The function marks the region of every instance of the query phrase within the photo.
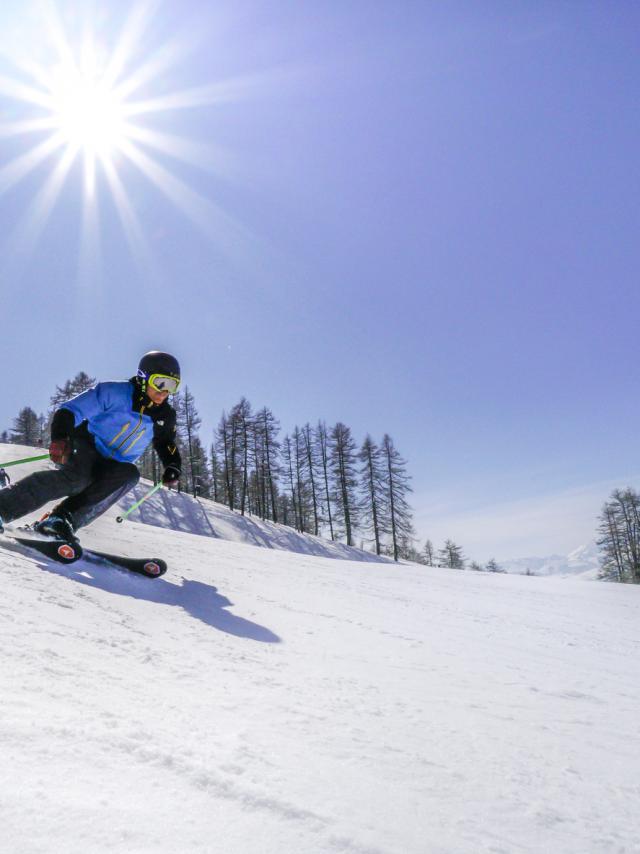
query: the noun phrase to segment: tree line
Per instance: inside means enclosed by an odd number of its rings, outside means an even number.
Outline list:
[[[193,395],[187,387],[172,399],[177,413],[178,444],[183,460],[181,488],[197,497],[202,496],[227,505],[231,510],[295,528],[299,532],[357,545],[397,559],[416,559],[415,540],[409,496],[411,488],[407,465],[388,433],[378,443],[369,434],[359,444],[346,424],[306,423],[283,435],[279,421],[268,406],[255,410],[244,397],[221,417],[208,448],[201,439],[201,421]],[[56,389],[46,416],[24,406],[14,421],[12,430],[0,435],[2,441],[29,445],[48,444],[51,419],[58,405],[96,384],[96,379],[83,372]],[[161,475],[160,462],[150,447],[139,462],[142,475],[157,483]]]
[[[597,542],[601,551],[601,562],[600,577],[606,580],[624,583],[640,583],[640,494],[628,486],[626,489],[616,489],[604,505],[599,520],[598,538]]]
[[[208,450],[200,439],[201,422],[192,393],[187,388],[174,398],[178,428],[178,442],[184,463],[181,488],[196,496],[206,497],[229,506],[232,510],[289,526],[299,531],[366,547],[375,552],[428,565],[475,571],[504,572],[493,558],[485,566],[464,557],[462,547],[448,539],[437,551],[429,539],[420,551],[416,547],[409,496],[411,489],[407,465],[387,433],[378,444],[368,434],[359,446],[348,426],[340,422],[328,427],[323,421],[298,427],[281,437],[281,425],[268,406],[254,411],[245,397],[228,412],[223,412]],[[640,583],[640,494],[630,487],[614,491],[603,507],[599,522],[598,541],[601,551],[601,579],[625,583]],[[48,444],[52,415],[61,403],[97,384],[95,379],[82,371],[54,391],[47,414],[38,414],[29,406],[21,408],[10,429],[0,433],[0,442],[35,446]],[[162,473],[158,457],[148,448],[139,463],[143,476],[157,482]]]
[[[12,430],[5,430],[0,433],[0,442],[35,446],[40,445],[48,445],[50,438],[50,427],[54,412],[62,403],[90,388],[96,384],[96,379],[83,372],[79,372],[74,379],[68,381],[62,386],[57,386],[55,392],[50,399],[49,409],[47,415],[37,413],[31,407],[26,406],[21,409],[13,422]]]
[[[450,539],[446,540],[442,548],[436,549],[431,540],[428,538],[421,552],[414,551],[412,558],[415,562],[430,566],[453,569],[495,573],[506,573],[493,557],[483,565],[475,560],[469,560],[464,556],[462,547]]]

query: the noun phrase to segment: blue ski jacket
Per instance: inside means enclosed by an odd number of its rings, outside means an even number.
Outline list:
[[[102,382],[61,405],[61,409],[71,411],[76,429],[86,420],[86,428],[93,437],[97,449],[103,456],[121,462],[135,462],[143,453],[152,441],[156,450],[165,465],[171,464],[180,467],[180,457],[175,445],[175,412],[166,401],[156,406],[146,395],[141,393],[134,381],[120,382]]]

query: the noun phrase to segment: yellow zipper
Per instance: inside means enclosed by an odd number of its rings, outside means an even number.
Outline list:
[[[132,432],[124,438],[118,447],[114,449],[112,456],[124,446],[128,439],[132,439],[130,443],[124,450],[125,454],[132,446],[142,436],[141,432],[137,437],[136,435],[142,424],[144,411],[147,405],[143,405],[141,408],[138,423]],[[121,431],[116,438],[117,439],[125,431]],[[130,421],[125,428],[126,430],[130,425]],[[113,444],[117,441],[114,439]]]
[[[123,452],[125,453],[131,450],[132,446],[142,437],[143,433],[141,432],[136,436],[132,439],[132,441],[125,447]]]
[[[122,428],[119,432],[112,440],[109,444],[109,447],[113,446],[123,434],[124,433],[129,429],[131,422],[127,422]]]

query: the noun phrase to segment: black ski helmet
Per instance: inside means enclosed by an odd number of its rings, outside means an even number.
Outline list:
[[[180,380],[180,367],[177,359],[173,356],[167,353],[159,351],[150,351],[143,356],[140,360],[138,368],[138,376],[147,381],[152,374],[160,374]]]

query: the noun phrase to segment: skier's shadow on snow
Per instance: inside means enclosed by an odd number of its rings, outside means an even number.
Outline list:
[[[216,587],[197,581],[183,578],[181,587],[161,579],[149,579],[138,576],[126,570],[120,570],[88,561],[82,560],[75,564],[64,567],[42,562],[41,568],[82,584],[115,594],[180,608],[191,616],[216,629],[231,635],[265,643],[279,643],[282,639],[267,628],[225,610],[234,603],[218,592]]]

